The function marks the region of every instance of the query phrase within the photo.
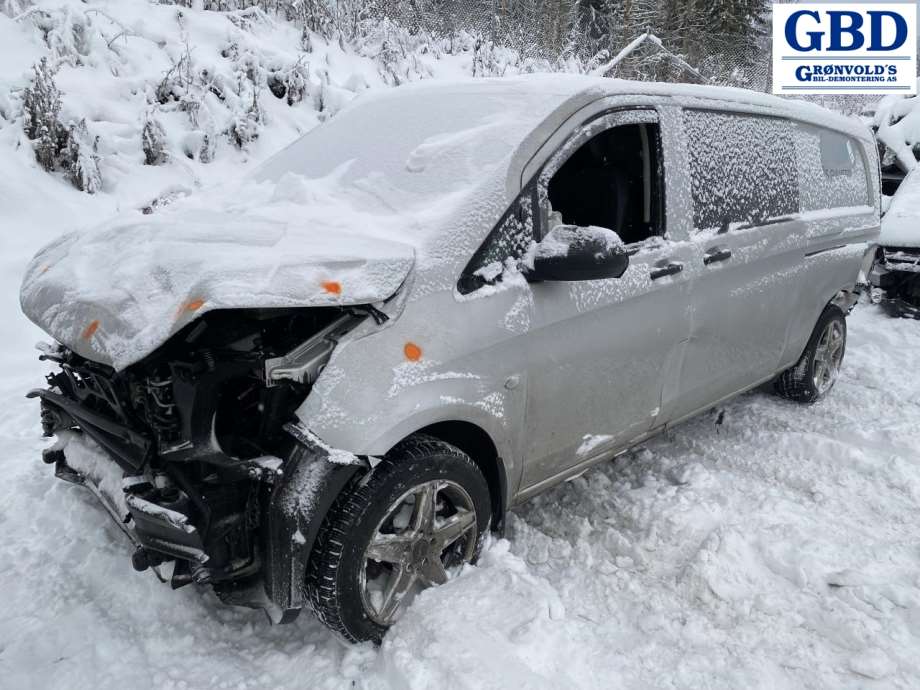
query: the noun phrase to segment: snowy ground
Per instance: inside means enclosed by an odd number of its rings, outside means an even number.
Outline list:
[[[773,688],[917,687],[920,682],[920,391],[920,323],[888,319],[864,304],[850,318],[850,346],[842,378],[828,400],[806,409],[757,391],[727,405],[721,426],[716,415],[704,416],[636,452],[539,497],[512,515],[507,541],[493,541],[480,564],[440,589],[424,592],[378,650],[370,646],[344,647],[307,614],[291,626],[271,628],[260,612],[223,608],[212,594],[189,587],[173,593],[150,574],[133,573],[125,539],[84,490],[56,481],[41,461],[37,405],[21,394],[40,382],[42,369],[29,346],[39,335],[17,312],[18,279],[36,247],[74,222],[109,212],[115,200],[83,196],[23,162],[9,157],[1,193],[0,335],[6,345],[0,360],[0,456],[6,476],[0,486],[0,596],[0,687],[13,688],[472,688],[646,687]]]

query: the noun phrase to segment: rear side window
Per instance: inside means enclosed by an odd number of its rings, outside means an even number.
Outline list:
[[[796,149],[798,165],[799,190],[802,210],[807,211],[866,205],[873,205],[869,202],[868,179],[859,143],[853,139],[837,132],[805,124],[798,124],[796,134]]]
[[[738,225],[756,225],[792,215],[799,211],[799,184],[795,161],[795,127],[791,122],[778,118],[700,110],[685,110],[684,115],[694,212],[694,227],[699,230],[723,229]]]

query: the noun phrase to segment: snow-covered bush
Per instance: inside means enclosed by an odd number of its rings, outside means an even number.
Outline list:
[[[81,191],[93,194],[101,190],[102,186],[102,177],[99,169],[98,142],[98,136],[92,137],[87,128],[85,118],[78,122],[70,124],[67,129],[64,146],[60,153],[60,166],[75,187]]]
[[[267,79],[267,84],[269,89],[275,97],[285,100],[290,107],[302,101],[309,92],[309,67],[304,61],[304,57],[300,56],[294,64],[286,66],[276,66],[271,70]]]
[[[16,17],[22,14],[31,3],[27,0],[2,0],[0,3],[0,12],[11,17]]]
[[[423,61],[422,56],[428,56],[438,60],[439,51],[433,49],[431,37],[424,33],[414,33],[388,19],[376,21],[369,21],[363,27],[364,34],[356,40],[359,54],[373,59],[384,83],[391,86],[397,86],[404,83],[430,77],[433,73],[430,66]]]
[[[236,113],[227,130],[229,138],[237,147],[242,149],[258,138],[260,129],[263,121],[262,116],[262,110],[259,105],[257,92],[253,90],[251,103],[244,111]]]
[[[507,64],[503,64],[497,58],[494,44],[489,40],[485,40],[480,37],[476,42],[473,53],[472,66],[472,76],[477,77],[482,77],[503,76],[507,68]]]
[[[45,57],[33,67],[34,74],[31,84],[23,90],[23,124],[25,132],[35,151],[37,161],[44,169],[51,171],[55,169],[58,153],[62,146],[63,129],[59,120],[61,105],[60,93],[54,81],[54,69]]]
[[[63,171],[76,188],[92,194],[100,190],[103,184],[99,169],[98,138],[91,137],[84,119],[66,124],[61,121],[61,95],[54,81],[55,70],[46,57],[34,66],[32,83],[23,91],[23,125],[26,135],[32,143],[38,163],[48,171]]]
[[[164,163],[168,160],[168,155],[166,139],[166,133],[162,125],[153,117],[148,113],[146,117],[142,131],[142,148],[146,165],[160,165]]]

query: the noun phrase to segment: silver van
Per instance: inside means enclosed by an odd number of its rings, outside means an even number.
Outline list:
[[[553,75],[410,85],[362,97],[239,183],[147,215],[121,216],[100,227],[68,235],[37,254],[23,282],[24,312],[58,342],[43,346],[41,357],[54,363],[47,386],[28,395],[40,398],[44,432],[57,438],[43,455],[59,477],[90,487],[135,544],[134,564],[178,585],[210,584],[227,603],[265,608],[274,622],[289,622],[306,606],[348,641],[379,640],[420,588],[444,583],[462,564],[475,561],[483,540],[516,504],[729,398],[767,382],[790,399],[810,404],[828,393],[837,378],[846,343],[846,318],[873,257],[880,212],[879,164],[871,133],[858,122],[814,106],[739,90]]]

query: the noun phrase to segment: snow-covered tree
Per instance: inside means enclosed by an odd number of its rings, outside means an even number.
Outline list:
[[[102,178],[99,170],[98,139],[91,136],[84,119],[75,123],[63,124],[61,120],[61,95],[54,81],[55,70],[47,58],[42,58],[33,68],[33,80],[23,93],[23,125],[26,135],[32,143],[38,163],[48,171],[62,170],[76,187],[91,194],[101,190]]]
[[[59,119],[61,107],[61,98],[60,93],[54,81],[55,70],[47,58],[42,58],[33,68],[32,83],[23,91],[23,122],[25,133],[32,143],[38,163],[48,171],[55,170],[58,153],[61,148],[64,135]]]
[[[64,146],[60,153],[60,162],[61,166],[74,186],[81,191],[93,194],[101,190],[102,186],[102,177],[99,169],[98,142],[98,137],[92,137],[87,128],[85,118],[68,126]]]

